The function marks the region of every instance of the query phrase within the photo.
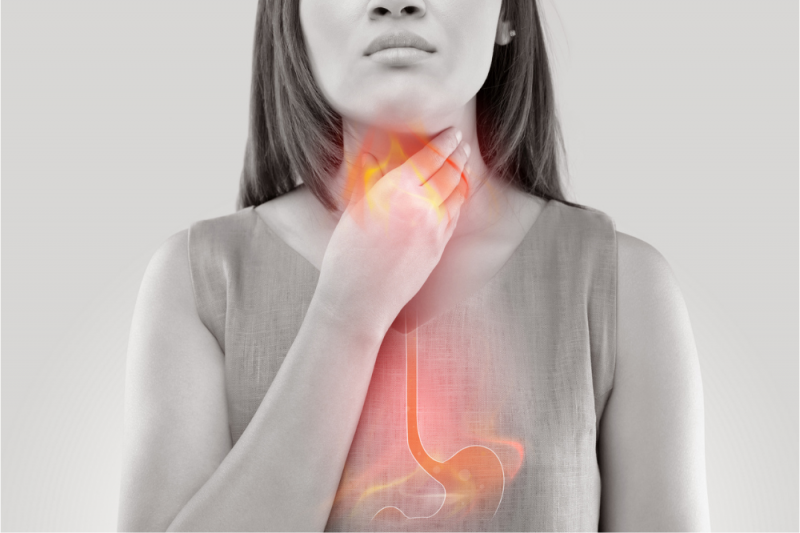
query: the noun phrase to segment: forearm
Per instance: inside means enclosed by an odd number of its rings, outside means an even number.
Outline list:
[[[305,319],[294,342],[267,393],[246,430],[212,476],[178,514],[169,527],[169,531],[201,530],[322,531],[326,523],[361,412],[382,338],[378,326],[365,331],[366,324],[345,324],[313,299]]]

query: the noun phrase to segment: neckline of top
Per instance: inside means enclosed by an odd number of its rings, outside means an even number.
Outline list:
[[[489,286],[495,282],[519,254],[522,249],[527,247],[527,243],[538,233],[538,228],[543,225],[541,219],[547,215],[559,201],[550,198],[542,208],[533,223],[517,246],[500,268],[479,288],[474,291],[455,305],[450,307],[443,311],[436,314],[406,333],[416,330],[450,312],[469,303]],[[255,219],[255,225],[262,227],[285,249],[308,266],[313,272],[318,282],[320,274],[319,269],[305,257],[287,243],[267,224],[256,210],[254,205],[247,208]],[[390,326],[390,330],[401,334],[405,333]]]

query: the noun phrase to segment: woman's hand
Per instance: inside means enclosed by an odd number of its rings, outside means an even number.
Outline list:
[[[461,144],[461,135],[451,128],[439,135],[400,166],[383,176],[375,158],[368,154],[356,172],[360,179],[351,194],[349,202],[331,237],[322,262],[320,277],[315,295],[327,309],[358,327],[379,327],[385,332],[405,305],[420,289],[440,259],[444,249],[453,234],[467,190],[467,182],[461,178],[469,153],[468,147]]]

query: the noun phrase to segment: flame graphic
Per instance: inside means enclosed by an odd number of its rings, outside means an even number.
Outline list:
[[[416,197],[428,203],[436,210],[439,222],[449,213],[440,205],[443,201],[437,189],[429,183],[430,179],[415,164],[407,150],[396,136],[390,134],[388,154],[376,164],[371,163],[363,164],[362,156],[371,152],[375,135],[374,129],[370,129],[364,136],[363,141],[354,158],[354,162],[346,161],[346,175],[343,199],[348,206],[349,215],[361,225],[365,224],[366,214],[358,210],[350,201],[352,194],[365,199],[363,208],[374,214],[383,213],[384,228],[388,230],[388,214],[391,208],[391,194],[370,194],[371,190],[392,165],[399,162],[408,162],[410,169],[417,178],[421,186],[418,193],[404,189],[396,188],[392,191]],[[460,186],[467,200],[470,196],[470,189],[468,176],[462,169]],[[428,147],[446,159],[443,165],[448,165],[455,169],[459,167],[449,156],[438,151],[434,145]],[[421,144],[426,145],[432,140],[419,131],[412,129],[414,136]]]
[[[505,485],[516,477],[524,461],[525,451],[523,444],[493,433],[493,424],[477,424],[470,433],[476,444],[463,448],[445,461],[438,461],[429,455],[422,445],[417,424],[416,330],[408,337],[407,370],[407,449],[418,466],[411,472],[388,479],[385,475],[392,465],[392,450],[387,447],[380,447],[380,456],[370,459],[370,465],[353,476],[347,468],[332,503],[352,502],[349,516],[356,516],[366,503],[387,490],[404,486],[417,477],[424,480],[432,478],[446,490],[444,496],[439,492],[426,495],[442,503],[434,514],[426,518],[462,515],[490,517],[495,514],[501,502]],[[372,152],[375,135],[374,130],[368,130],[352,163],[347,161],[344,200],[353,219],[362,225],[368,222],[367,213],[373,222],[376,214],[385,215],[379,218],[388,229],[391,194],[369,194],[378,181],[399,162],[411,161],[407,168],[418,178],[421,185],[419,194],[395,190],[404,194],[411,194],[436,206],[442,201],[436,190],[409,158],[411,149],[394,136],[390,136],[388,153],[375,163],[362,164],[362,155]],[[409,519],[398,507],[383,507],[372,519],[404,520]],[[421,130],[413,132],[416,139],[424,145],[432,141]],[[465,197],[469,198],[469,176],[462,170],[461,179],[465,192]],[[352,194],[364,197],[365,201],[360,204],[349,201]],[[450,157],[446,157],[445,163],[457,168],[456,164]],[[448,213],[445,209],[438,209],[439,220]],[[494,450],[504,449],[503,462]],[[440,427],[442,434],[449,434],[447,427]],[[474,481],[482,477],[483,485]],[[369,483],[376,478],[382,481]],[[413,401],[414,413],[410,412]],[[411,357],[413,353],[413,376]]]
[[[438,515],[448,517],[463,513],[474,514],[480,518],[490,518],[495,515],[501,502],[505,487],[505,475],[502,463],[494,451],[484,446],[472,445],[461,449],[444,462],[437,461],[428,454],[423,445],[420,437],[417,418],[417,327],[406,334],[407,384],[407,403],[406,410],[408,447],[416,462],[445,489],[445,495],[439,508],[432,515],[424,517],[410,517],[399,508],[392,506],[382,508],[373,516],[372,520],[393,522],[402,518],[409,519],[432,518]],[[416,315],[412,316],[416,327]]]

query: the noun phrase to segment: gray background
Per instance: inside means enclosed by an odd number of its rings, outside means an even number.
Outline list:
[[[2,530],[115,530],[123,430],[123,399],[126,346],[136,294],[149,258],[166,238],[197,220],[233,213],[246,133],[252,42],[256,1],[4,1],[2,5],[2,275]],[[798,530],[798,4],[794,1],[543,1],[570,164],[569,198],[602,210],[614,218],[619,230],[649,242],[668,259],[684,292],[699,352],[705,393],[707,468],[713,530]]]

